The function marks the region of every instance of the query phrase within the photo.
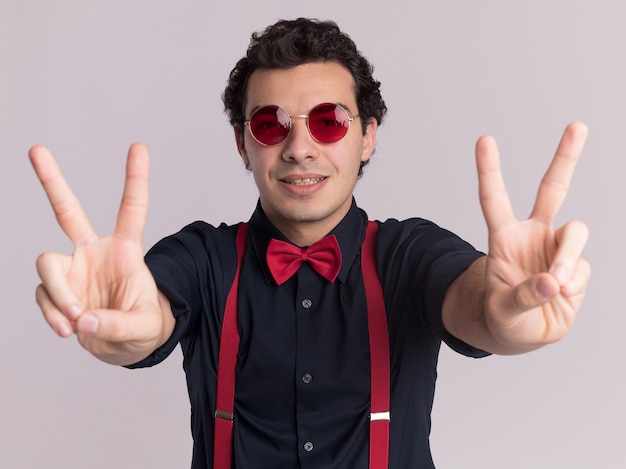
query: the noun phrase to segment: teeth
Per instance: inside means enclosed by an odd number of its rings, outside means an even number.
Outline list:
[[[325,178],[322,177],[318,178],[310,178],[298,179],[287,181],[289,184],[298,185],[306,185],[313,184],[321,182]]]

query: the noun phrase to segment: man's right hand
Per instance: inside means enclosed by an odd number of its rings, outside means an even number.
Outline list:
[[[123,365],[134,363],[146,357],[167,340],[172,333],[175,321],[167,299],[158,292],[156,284],[143,258],[142,237],[148,210],[149,153],[142,144],[134,144],[129,148],[124,191],[115,229],[110,235],[100,238],[94,231],[78,200],[69,187],[49,150],[42,146],[34,146],[29,153],[31,163],[50,201],[58,223],[74,245],[74,253],[69,256],[51,252],[42,253],[37,260],[37,268],[41,281],[36,292],[37,302],[51,328],[61,337],[69,337],[74,332],[82,346],[100,359],[108,363]]]

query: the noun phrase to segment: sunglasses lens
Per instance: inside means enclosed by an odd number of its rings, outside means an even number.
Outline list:
[[[312,136],[321,143],[333,143],[343,138],[348,131],[351,119],[346,110],[337,104],[329,103],[324,103],[313,107],[308,116],[308,127]],[[288,136],[291,126],[290,116],[281,107],[270,105],[261,108],[254,112],[249,122],[251,133],[258,142],[265,145],[275,145],[280,143]]]
[[[250,119],[250,129],[252,134],[256,140],[265,145],[274,145],[283,141],[289,133],[290,127],[290,120],[289,116],[284,110],[277,106],[266,106],[257,110]]]
[[[317,106],[310,111],[309,116],[308,123],[310,131],[313,137],[320,142],[325,143],[332,143],[336,142],[345,136],[349,128],[350,122],[350,118],[346,111],[341,106],[330,103],[325,103]]]

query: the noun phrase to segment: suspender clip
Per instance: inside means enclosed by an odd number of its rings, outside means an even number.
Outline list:
[[[385,420],[390,421],[390,413],[391,412],[388,411],[384,412],[374,412],[370,414],[370,420],[372,421]]]
[[[215,418],[218,419],[226,420],[230,421],[234,421],[234,417],[235,417],[234,413],[226,412],[227,411],[216,410],[215,413]]]

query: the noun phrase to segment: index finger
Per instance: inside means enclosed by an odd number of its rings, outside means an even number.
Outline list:
[[[585,143],[588,132],[587,126],[580,122],[574,122],[566,127],[553,159],[540,184],[536,200],[530,217],[539,218],[550,223],[556,215],[566,197],[574,170]]]
[[[89,242],[97,236],[90,223],[77,198],[70,188],[53,156],[46,147],[39,145],[30,149],[29,158],[37,176],[40,181],[49,200],[56,218],[61,228],[75,245]]]

